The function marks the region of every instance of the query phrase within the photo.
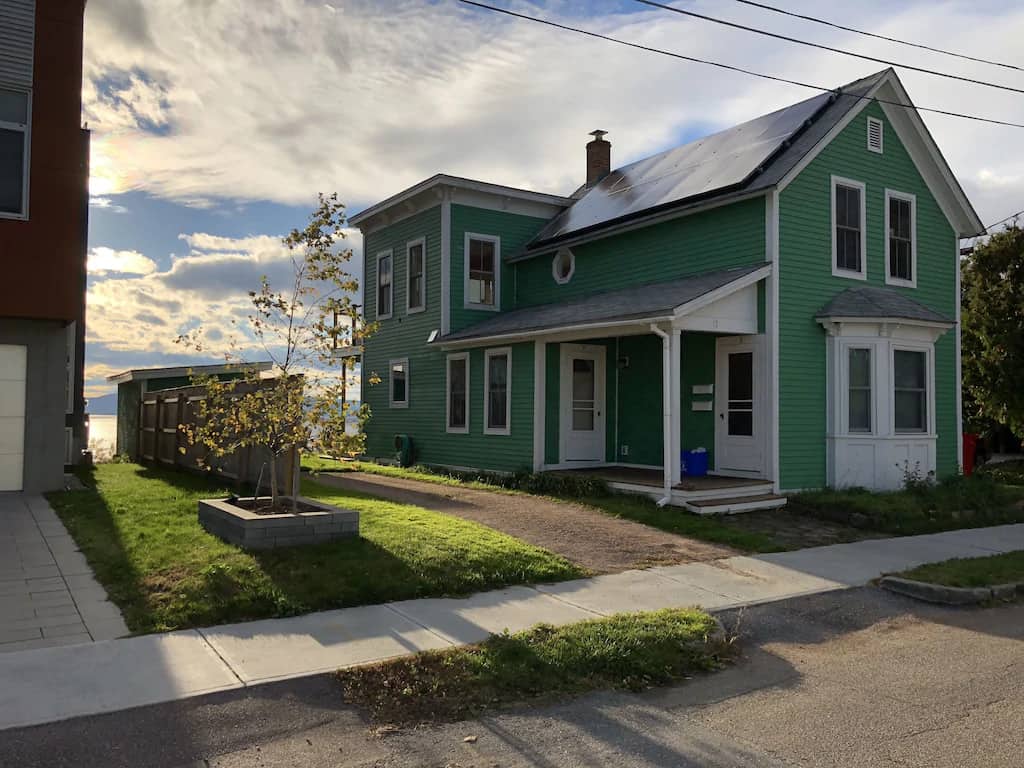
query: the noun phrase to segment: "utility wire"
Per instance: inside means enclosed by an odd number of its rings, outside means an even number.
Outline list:
[[[753,0],[735,0],[738,2],[750,6],[827,26],[844,31],[850,32],[873,38],[929,51],[966,60],[1019,71],[1024,71],[1024,67],[977,57],[904,40],[858,29],[808,15],[798,13],[764,3]]]
[[[987,233],[991,229],[999,225],[1016,218],[1024,214],[1024,210],[1021,210],[994,223],[985,227],[983,231]]]
[[[804,40],[717,18],[660,3],[653,0],[634,0],[639,3],[679,14],[781,40],[869,61],[978,85],[1024,94],[1024,89],[990,82],[916,66],[892,61]]]
[[[690,56],[624,40],[595,32],[520,13],[474,0],[459,0],[459,2],[482,9],[599,39],[636,49],[668,56],[677,59],[715,67],[772,81],[784,83],[822,92],[828,92],[868,101],[873,100],[879,103],[910,109],[1009,127],[1024,128],[1024,124],[983,117],[935,108],[922,107],[876,97],[847,93],[831,88],[759,72],[736,66]]]

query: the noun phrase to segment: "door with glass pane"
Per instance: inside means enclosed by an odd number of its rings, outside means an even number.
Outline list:
[[[764,470],[763,422],[761,412],[763,400],[760,389],[764,384],[760,369],[760,345],[747,337],[727,337],[719,339],[716,364],[716,470],[724,473],[737,472],[745,474],[760,475]]]
[[[605,461],[605,348],[600,346],[563,344],[561,348],[561,406],[560,410],[561,436],[561,461],[568,463],[597,463]]]

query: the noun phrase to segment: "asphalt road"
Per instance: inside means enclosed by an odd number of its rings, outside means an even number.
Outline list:
[[[777,603],[722,616],[728,627],[739,621],[744,656],[733,668],[679,686],[640,694],[602,693],[555,705],[520,709],[477,721],[375,734],[357,714],[343,705],[331,677],[314,678],[21,730],[0,732],[0,767],[175,768],[418,766],[457,768],[509,766],[729,766],[906,766],[994,768],[1024,764],[1024,604],[969,611],[936,608],[868,588]]]

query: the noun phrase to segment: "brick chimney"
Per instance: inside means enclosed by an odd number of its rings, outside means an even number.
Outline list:
[[[586,187],[593,187],[611,171],[611,144],[603,138],[607,132],[602,130],[595,130],[590,133],[594,138],[586,144],[586,158],[587,172]]]

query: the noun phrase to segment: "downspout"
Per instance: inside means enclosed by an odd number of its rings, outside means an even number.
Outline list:
[[[663,456],[664,496],[656,502],[660,508],[671,502],[672,479],[672,469],[671,400],[671,387],[670,372],[671,358],[670,335],[653,323],[649,326],[653,333],[662,339],[663,349]]]

